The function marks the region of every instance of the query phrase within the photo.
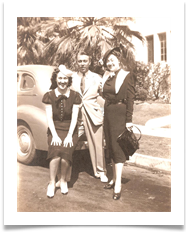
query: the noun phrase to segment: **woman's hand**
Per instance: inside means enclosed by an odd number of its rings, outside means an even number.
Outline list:
[[[129,122],[131,123],[126,123],[126,127],[130,132],[132,130],[133,124],[134,123]]]
[[[62,142],[62,141],[58,135],[54,135],[56,136],[52,136],[51,146],[52,145],[57,146],[61,146]]]
[[[70,134],[68,134],[63,143],[64,147],[68,147],[68,144],[71,148],[73,146],[72,135]]]

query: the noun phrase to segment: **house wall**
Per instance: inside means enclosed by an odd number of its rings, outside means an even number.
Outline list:
[[[166,61],[170,66],[171,60],[171,25],[170,18],[162,17],[158,18],[146,17],[137,17],[136,16],[134,24],[132,21],[129,26],[133,30],[135,30],[141,32],[141,34],[147,37],[153,35],[153,43],[154,63],[160,62],[161,60],[161,48],[159,36],[160,33],[166,33],[166,47],[167,61]],[[135,48],[136,52],[135,57],[136,55],[136,60],[145,61],[143,62],[148,63],[148,47],[147,42],[143,45],[137,38],[133,38],[132,42],[135,44]]]

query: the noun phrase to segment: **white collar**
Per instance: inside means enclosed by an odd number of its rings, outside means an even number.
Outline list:
[[[123,83],[123,82],[128,74],[130,73],[126,71],[125,71],[122,69],[121,68],[117,75],[115,85],[115,93],[117,94],[119,92],[120,88]],[[106,71],[103,76],[102,85],[102,89],[103,89],[104,84],[108,78],[109,76],[110,75],[114,73],[112,72]]]
[[[70,95],[70,88],[67,88],[67,92],[65,94],[61,94],[58,90],[58,88],[55,89],[55,94],[57,98],[59,95],[63,95],[67,97],[67,99]]]

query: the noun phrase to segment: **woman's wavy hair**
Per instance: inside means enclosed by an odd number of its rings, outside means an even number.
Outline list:
[[[122,65],[122,55],[120,51],[119,47],[116,47],[116,48],[108,50],[104,56],[103,59],[103,64],[106,69],[107,69],[107,65],[106,65],[108,58],[110,55],[114,55],[118,60],[120,63],[120,68]]]
[[[57,88],[57,82],[56,78],[57,80],[57,75],[60,71],[59,68],[55,68],[52,74],[51,79],[51,84],[50,89],[54,89]],[[70,87],[72,84],[72,77],[67,76],[68,78],[68,83],[67,87]],[[64,75],[66,76],[65,73]]]

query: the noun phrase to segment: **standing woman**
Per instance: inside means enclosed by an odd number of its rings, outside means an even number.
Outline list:
[[[77,127],[76,129],[79,107],[81,100],[79,93],[74,91],[69,88],[72,82],[72,77],[64,75],[57,67],[52,74],[51,80],[52,84],[50,88],[52,90],[44,94],[42,102],[46,104],[46,112],[48,124],[48,154],[47,159],[50,159],[49,170],[50,168],[50,180],[49,184],[47,188],[47,196],[51,198],[54,196],[55,188],[55,180],[57,173],[58,168],[60,163],[61,169],[60,187],[63,195],[68,194],[67,178],[70,173],[72,162],[72,154],[78,141]]]
[[[106,72],[104,73],[102,86],[103,92],[103,97],[105,98],[104,115],[104,129],[108,156],[112,159],[113,175],[113,179],[103,188],[108,189],[114,188],[113,197],[114,200],[118,200],[121,195],[121,180],[123,167],[124,163],[128,157],[124,153],[117,142],[117,138],[123,131],[125,127],[130,128],[132,127],[132,121],[133,107],[135,95],[135,89],[134,87],[135,83],[134,78],[131,72],[124,71],[121,67],[121,60],[122,56],[119,46],[106,52],[103,58],[104,67],[106,68]]]

